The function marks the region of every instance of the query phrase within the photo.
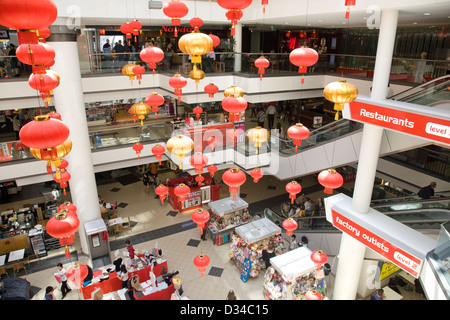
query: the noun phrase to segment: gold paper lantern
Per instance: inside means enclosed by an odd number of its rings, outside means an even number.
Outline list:
[[[358,90],[353,84],[346,82],[347,81],[342,79],[335,82],[329,83],[324,89],[323,93],[325,98],[330,101],[335,103],[334,106],[334,111],[336,109],[335,120],[338,120],[339,116],[339,111],[344,110],[344,104],[354,101],[358,95]]]
[[[256,127],[251,129],[248,131],[247,136],[249,139],[249,141],[253,142],[255,147],[257,148],[256,153],[257,155],[259,152],[259,147],[261,147],[262,143],[266,142],[268,140],[269,136],[269,131],[266,129],[259,126]]]
[[[72,142],[70,139],[66,139],[66,140],[63,144],[59,145],[54,148],[46,149],[42,149],[30,148],[30,152],[36,159],[40,160],[47,161],[47,173],[52,175],[52,167],[58,167],[61,163],[61,158],[69,154],[72,148]],[[59,180],[59,173],[57,169],[56,174]]]
[[[132,105],[131,109],[134,114],[138,116],[138,117],[141,121],[141,125],[143,125],[143,119],[145,119],[145,116],[151,112],[151,108],[149,105],[142,101],[139,102]]]
[[[124,66],[123,66],[121,70],[124,75],[128,76],[130,81],[132,86],[132,81],[136,79],[135,78],[136,74],[132,71],[133,68],[137,66],[138,65],[131,63],[129,63]]]
[[[196,31],[190,33],[183,35],[179,40],[178,44],[179,48],[183,53],[191,55],[191,62],[195,64],[196,63],[201,64],[201,56],[206,54],[213,50],[213,41],[209,35]]]
[[[177,159],[180,160],[179,168],[182,169],[182,162],[186,154],[190,153],[194,148],[194,143],[192,139],[186,136],[182,135],[178,135],[171,138],[167,141],[166,146],[167,150],[171,153],[177,155]]]
[[[189,76],[191,79],[195,80],[195,82],[198,89],[198,84],[200,80],[204,79],[205,75],[205,72],[197,68],[197,67],[194,63],[193,69],[194,70],[190,71]]]
[[[231,96],[235,96],[235,97],[239,96],[242,97],[244,96],[244,92],[243,89],[234,85],[233,85],[228,88],[224,90],[224,96],[226,97]]]

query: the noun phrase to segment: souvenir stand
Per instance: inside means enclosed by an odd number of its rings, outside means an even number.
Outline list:
[[[271,263],[271,267],[267,269],[264,278],[264,286],[263,293],[266,300],[305,300],[305,293],[309,290],[317,290],[324,298],[326,295],[326,285],[324,279],[323,267],[317,272],[315,263],[311,259],[312,252],[306,247],[301,247],[270,259]]]
[[[274,248],[275,255],[279,255],[283,253],[284,247],[284,240],[281,234],[281,228],[267,218],[262,218],[235,228],[235,234],[232,238],[232,243],[230,246],[229,257],[235,262],[237,267],[241,270],[241,280],[246,283],[249,277],[257,277],[260,270],[264,267],[262,259],[262,251],[267,248],[270,243]]]
[[[226,198],[208,203],[210,214],[208,229],[211,235],[211,239],[213,240],[213,244],[218,245],[231,241],[232,235],[236,227],[246,223],[251,219],[250,215],[247,209],[249,204],[237,196],[235,201],[233,201],[231,196]]]
[[[204,182],[200,186],[195,180],[195,176],[187,175],[188,176],[179,177],[169,180],[164,184],[168,187],[169,203],[172,205],[173,209],[182,212],[198,208],[201,208],[203,203],[210,201],[214,201],[219,199],[219,193],[222,186],[214,181],[214,179],[204,174]],[[174,192],[175,187],[181,183],[183,183],[190,187],[190,192],[186,198],[183,207]]]

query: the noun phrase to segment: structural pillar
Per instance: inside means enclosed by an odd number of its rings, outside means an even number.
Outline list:
[[[235,38],[234,52],[238,54],[234,54],[234,70],[235,72],[239,72],[241,71],[242,59],[242,53],[241,55],[242,49],[242,25],[239,21],[235,26],[235,33],[234,40]],[[233,50],[233,47],[229,49]]]
[[[46,41],[55,51],[55,64],[50,68],[60,75],[60,85],[53,91],[56,112],[60,114],[63,122],[69,127],[70,131],[69,137],[72,142],[72,150],[65,158],[69,164],[66,170],[72,175],[69,183],[72,202],[77,208],[77,213],[80,223],[78,230],[83,253],[90,255],[89,247],[84,229],[84,223],[101,218],[96,181],[94,171],[84,102],[77,42],[78,32],[65,26],[53,26],[49,27],[52,34]]]
[[[369,211],[374,182],[383,132],[384,128],[365,123],[363,131],[352,204],[352,209],[357,212],[363,215]],[[359,280],[364,259],[366,247],[361,243],[345,233],[342,233],[342,237],[339,255],[339,262],[336,273],[336,277],[334,287],[333,300],[353,300],[356,298]],[[371,98],[381,100],[386,99],[388,88],[389,79],[398,20],[398,10],[384,10],[382,12],[372,88]]]

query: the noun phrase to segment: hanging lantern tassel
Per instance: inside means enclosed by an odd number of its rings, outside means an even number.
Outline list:
[[[334,110],[336,110],[335,116],[335,120],[338,120],[339,118],[339,112],[344,110],[344,106],[346,106],[342,103],[335,103],[334,106]]]
[[[174,32],[174,36],[177,37],[178,37],[178,32],[177,27],[175,27]]]
[[[345,19],[349,19],[349,12],[350,8],[348,6],[347,9],[345,16]]]

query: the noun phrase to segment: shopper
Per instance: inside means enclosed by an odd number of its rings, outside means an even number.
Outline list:
[[[435,189],[437,185],[436,182],[432,182],[427,186],[426,186],[419,190],[420,191],[416,194],[423,199],[428,199],[441,197],[439,196],[435,196],[435,192],[434,189]]]
[[[64,299],[67,293],[71,292],[71,289],[68,287],[67,282],[67,278],[66,271],[61,263],[58,263],[57,265],[58,271],[55,275],[59,276],[61,281],[61,287],[62,299]]]
[[[268,127],[270,131],[273,128],[276,111],[276,108],[274,104],[272,104],[267,108],[266,115],[267,113],[268,123]]]
[[[379,289],[373,294],[372,299],[373,300],[385,300],[386,298],[385,294],[384,296],[384,291],[383,289]]]
[[[126,240],[126,246],[129,254],[129,258],[132,260],[134,259],[135,255],[135,250],[131,244],[130,240]]]
[[[266,113],[264,112],[263,108],[260,108],[257,115],[257,123],[259,127],[264,127],[264,125],[266,117]]]
[[[418,61],[417,66],[415,78],[415,83],[421,83],[426,82],[426,80],[423,76],[426,70],[426,60],[427,54],[426,52],[422,52],[420,56],[421,60]]]
[[[298,246],[296,240],[296,236],[294,233],[291,237],[290,246],[289,244],[289,249],[292,250],[296,249]]]
[[[273,245],[269,244],[267,249],[264,249],[262,252],[262,258],[265,264],[265,267],[266,269],[270,267],[271,266],[270,259],[271,258],[275,256]]]
[[[149,173],[144,173],[143,176],[143,183],[145,187],[146,196],[148,196],[150,191],[150,184],[151,184],[149,175],[147,174]]]
[[[177,290],[178,293],[181,297],[183,294],[182,283],[180,277],[179,278],[179,273],[176,269],[173,273],[172,282],[174,286],[175,290]]]
[[[226,300],[237,300],[237,298],[234,291],[232,290],[231,289],[228,293]]]
[[[125,265],[123,263],[120,268],[120,275],[119,273],[118,277],[122,282],[122,288],[128,288],[128,282],[129,278],[127,269]]]
[[[56,300],[55,296],[54,295],[54,291],[57,287],[55,286],[51,287],[53,286],[48,286],[47,285],[46,290],[44,297],[45,300]]]

